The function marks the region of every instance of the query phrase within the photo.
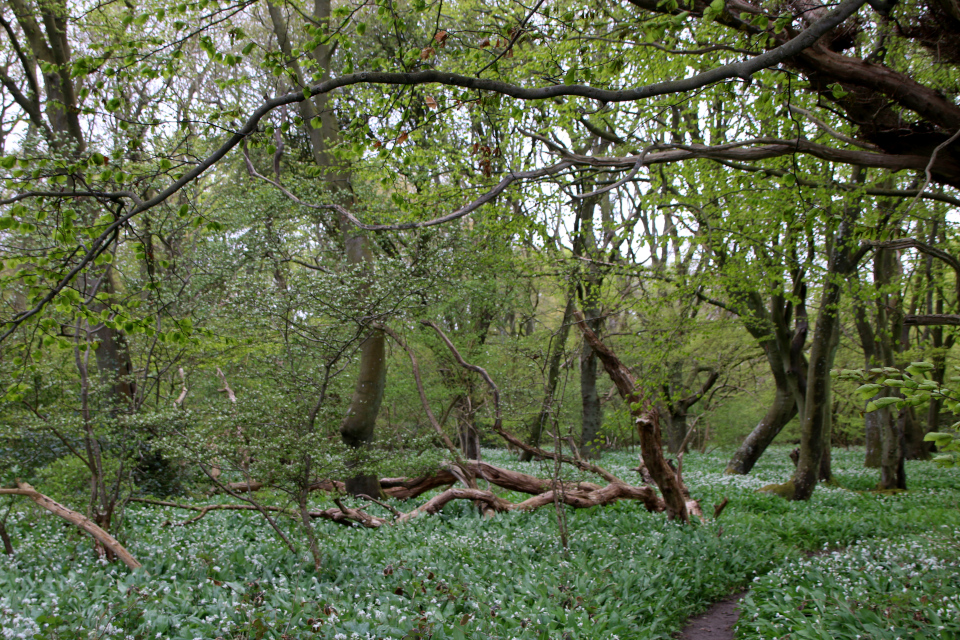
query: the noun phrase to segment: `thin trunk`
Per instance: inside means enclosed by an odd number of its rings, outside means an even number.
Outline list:
[[[350,405],[339,429],[344,442],[351,447],[360,448],[372,442],[377,418],[386,382],[385,334],[378,329],[369,328],[361,346],[358,377]],[[300,115],[304,124],[304,130],[309,138],[314,161],[323,171],[323,178],[340,204],[349,208],[354,202],[350,170],[335,159],[330,152],[340,140],[339,124],[327,94],[299,102]],[[360,269],[362,277],[369,278],[373,260],[369,238],[343,216],[340,221],[340,232],[344,243],[346,263],[351,267]],[[290,80],[298,86],[307,86],[306,78],[293,52],[288,23],[279,4],[268,3],[268,11],[278,43],[290,69]],[[362,474],[347,481],[347,491],[354,495],[361,493],[375,497],[383,495],[376,476]],[[325,44],[313,49],[310,54],[324,78],[329,77],[333,51],[331,45]],[[321,24],[328,23],[331,13],[331,0],[314,0],[313,18]],[[358,457],[347,463],[354,466],[360,463]],[[319,118],[320,127],[313,126]]]
[[[821,294],[819,314],[816,323],[811,347],[801,428],[801,443],[798,463],[793,479],[792,500],[807,500],[812,496],[820,476],[821,459],[829,442],[824,439],[829,437],[829,413],[823,409],[831,406],[831,393],[830,374],[839,341],[839,306],[844,278],[856,267],[854,256],[854,226],[859,216],[859,203],[853,203],[845,208],[832,248]],[[863,169],[854,167],[854,182],[863,182]]]
[[[891,286],[899,271],[899,261],[894,250],[888,249],[881,249],[875,252],[874,267],[874,279],[881,292],[876,301],[876,323],[880,356],[884,366],[893,367],[897,365],[896,356],[902,349],[902,324],[903,314],[901,306],[902,298],[901,293],[892,294],[882,289]],[[881,410],[881,457],[879,490],[905,489],[905,481],[903,459],[905,455],[904,444],[904,436],[899,416],[894,414],[889,406]]]
[[[588,343],[584,342],[581,349],[580,360],[580,383],[582,407],[581,446],[581,454],[591,457],[599,457],[601,449],[602,408],[597,387],[598,369],[598,360],[594,351]],[[602,322],[596,318],[597,309],[593,307],[584,309],[585,314],[589,328],[598,333]]]
[[[544,427],[550,419],[550,415],[555,411],[555,395],[559,380],[560,369],[563,359],[570,326],[575,308],[574,291],[569,291],[560,326],[551,341],[546,386],[544,392],[544,397],[540,412],[534,419],[531,426],[529,444],[535,447],[539,447]],[[532,460],[532,454],[528,451],[522,451],[520,461],[528,461]]]
[[[865,428],[865,453],[864,466],[868,468],[879,468],[881,463],[882,449],[882,417],[879,411],[875,411],[864,414]],[[879,394],[872,397],[868,402],[872,402],[884,396]]]
[[[14,555],[14,550],[11,539],[8,533],[3,520],[0,520],[0,541],[2,541],[4,549],[4,553],[11,556]]]

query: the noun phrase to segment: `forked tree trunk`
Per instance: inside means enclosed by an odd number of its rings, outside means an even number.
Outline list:
[[[800,292],[800,300],[793,314],[795,318],[795,329],[790,330],[783,296],[773,296],[768,310],[757,292],[743,297],[743,305],[750,314],[744,318],[745,327],[763,348],[775,386],[774,400],[765,415],[732,456],[725,470],[726,474],[748,474],[762,455],[787,424],[799,414],[802,406],[801,397],[805,390],[807,371],[808,367],[803,355],[803,348],[807,334],[807,324],[805,304],[806,288],[802,281],[803,275],[797,272],[795,286]]]
[[[860,214],[859,205],[855,203],[845,208],[836,234],[824,279],[819,312],[816,323],[810,352],[805,401],[801,429],[801,441],[799,461],[792,480],[792,487],[786,486],[781,493],[795,500],[808,500],[812,495],[819,480],[824,449],[829,446],[829,409],[831,401],[831,385],[830,374],[839,341],[839,304],[842,294],[843,279],[856,267],[857,258],[853,242],[855,224]],[[854,182],[862,182],[863,170],[856,166],[854,173]]]

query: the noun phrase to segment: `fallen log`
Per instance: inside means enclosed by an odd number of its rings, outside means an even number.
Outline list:
[[[444,506],[455,500],[468,500],[486,504],[495,512],[523,511],[528,512],[553,504],[556,498],[552,489],[539,494],[519,503],[513,503],[487,490],[456,487],[447,489],[411,511],[404,513],[393,510],[396,517],[392,522],[397,524],[408,522],[421,515],[434,515],[440,512]],[[664,504],[651,487],[637,487],[619,483],[612,483],[602,487],[583,482],[580,489],[566,489],[559,495],[563,503],[575,508],[586,508],[609,505],[620,500],[637,500],[652,512],[664,511]],[[198,515],[178,523],[164,523],[165,525],[184,526],[194,523],[213,511],[225,510],[236,511],[258,511],[263,510],[296,518],[298,514],[292,510],[274,506],[261,506],[230,504],[192,505],[142,498],[132,498],[132,502],[196,511]],[[315,519],[325,519],[341,524],[351,524],[356,523],[368,528],[377,528],[392,523],[387,519],[372,515],[360,508],[346,507],[338,497],[335,501],[337,506],[323,510],[308,512],[309,517]]]
[[[60,504],[39,492],[29,484],[17,481],[16,488],[0,488],[0,495],[18,495],[28,497],[41,507],[70,522],[93,537],[101,544],[119,558],[131,569],[138,569],[142,566],[118,541],[87,517]]]
[[[381,486],[386,494],[390,497],[402,500],[412,499],[437,487],[454,484],[459,480],[450,470],[442,469],[435,473],[423,475],[416,478],[386,478],[381,480]]]
[[[530,475],[494,466],[486,462],[466,461],[463,463],[470,468],[477,476],[504,489],[534,495],[539,495],[556,488],[553,479],[543,479]],[[600,489],[599,485],[587,482],[566,482],[562,484],[564,491],[591,491]]]
[[[268,488],[271,484],[252,480],[224,484],[223,488],[219,487],[215,487],[209,491],[209,496],[224,491],[236,493],[242,493],[255,492],[264,488]],[[310,491],[343,492],[345,487],[342,481],[326,479],[317,479],[310,486]]]

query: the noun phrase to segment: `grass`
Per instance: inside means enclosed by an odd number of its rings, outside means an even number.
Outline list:
[[[0,635],[5,638],[215,638],[444,639],[669,638],[688,618],[729,593],[750,584],[752,589],[738,633],[740,638],[824,638],[949,636],[957,631],[957,550],[960,537],[960,474],[924,463],[908,463],[909,493],[883,497],[866,492],[876,481],[876,471],[860,469],[860,452],[833,452],[839,487],[819,487],[810,503],[788,503],[755,489],[787,478],[792,468],[784,450],[772,450],[749,477],[723,476],[725,454],[687,456],[684,478],[707,510],[727,496],[731,502],[718,522],[681,528],[631,502],[587,510],[567,510],[570,550],[560,548],[554,510],[479,518],[468,503],[452,504],[440,516],[419,518],[406,525],[373,530],[322,523],[318,526],[325,562],[316,572],[306,553],[290,554],[255,513],[214,512],[188,528],[160,526],[189,516],[173,509],[136,506],[127,510],[123,541],[145,567],[136,573],[95,559],[89,542],[72,528],[21,503],[8,522],[18,555],[0,559]],[[606,454],[602,464],[625,479],[634,479],[635,453]],[[550,468],[513,462],[504,451],[484,452],[491,462],[546,476]],[[328,506],[328,498],[317,494],[317,506]],[[840,549],[840,554],[807,555]]]

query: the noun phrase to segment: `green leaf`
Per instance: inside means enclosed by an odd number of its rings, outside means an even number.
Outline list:
[[[864,384],[857,388],[857,392],[861,394],[864,399],[868,399],[876,395],[876,392],[883,388],[883,385],[877,384]]]
[[[880,398],[872,402],[868,403],[865,409],[867,413],[888,407],[897,404],[902,399],[891,397],[887,397],[883,398]]]

